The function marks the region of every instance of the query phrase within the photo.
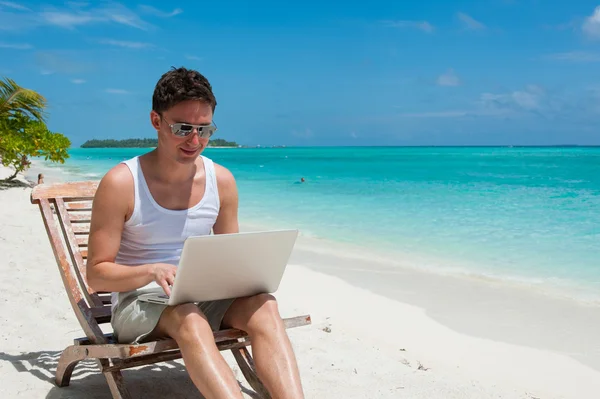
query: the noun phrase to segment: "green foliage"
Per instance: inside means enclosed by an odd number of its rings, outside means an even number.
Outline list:
[[[12,180],[18,173],[27,169],[31,163],[29,157],[42,157],[46,160],[63,163],[69,156],[67,150],[70,146],[70,139],[59,133],[54,133],[48,130],[44,122],[34,119],[22,112],[17,112],[8,117],[0,117],[0,153],[2,165],[7,166],[11,166],[15,169],[15,173],[6,180]]]
[[[0,119],[4,119],[19,113],[23,113],[39,120],[44,120],[44,110],[46,106],[46,99],[40,94],[32,90],[21,87],[16,82],[8,78],[0,80]]]
[[[159,141],[155,138],[143,138],[141,139],[129,139],[117,140],[111,139],[99,140],[95,139],[89,140],[82,144],[80,148],[141,148],[156,147]],[[223,139],[216,139],[214,140],[210,140],[208,146],[217,146],[238,147],[238,144],[234,142],[230,142]]]
[[[238,147],[238,145],[236,142],[232,142],[222,139],[215,139],[213,140],[209,140],[209,146],[231,147]]]

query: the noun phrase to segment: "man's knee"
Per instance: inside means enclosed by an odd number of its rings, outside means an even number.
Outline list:
[[[171,337],[178,341],[182,340],[187,341],[198,340],[209,332],[212,338],[212,331],[207,319],[198,306],[192,303],[185,303],[165,310],[167,314],[163,324]]]
[[[248,298],[252,303],[252,307],[256,308],[258,313],[262,316],[277,315],[278,317],[279,313],[278,306],[276,298],[270,294],[263,293]]]
[[[239,317],[246,322],[245,330],[249,333],[254,334],[270,331],[278,327],[282,324],[281,318],[279,314],[278,305],[275,297],[269,294],[259,294],[254,296],[241,299],[237,299],[242,302],[243,300]]]

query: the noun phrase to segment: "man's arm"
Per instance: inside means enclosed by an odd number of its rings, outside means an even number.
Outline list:
[[[215,164],[215,168],[217,179],[217,183],[220,200],[220,207],[219,214],[213,228],[214,235],[215,234],[239,233],[238,214],[238,194],[235,179],[231,172],[221,165]]]
[[[88,285],[96,291],[121,292],[128,291],[142,287],[155,280],[162,286],[166,293],[171,294],[167,286],[173,283],[175,272],[175,267],[171,265],[155,264],[147,264],[134,267],[116,264],[115,260],[120,246],[121,237],[125,221],[133,207],[134,195],[133,178],[126,165],[120,164],[107,173],[100,183],[95,195],[92,208],[92,217],[88,244],[89,248],[89,255],[86,269]]]

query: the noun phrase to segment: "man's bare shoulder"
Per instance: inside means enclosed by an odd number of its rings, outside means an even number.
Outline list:
[[[103,213],[116,213],[124,215],[129,218],[132,212],[134,204],[134,182],[133,177],[128,167],[124,164],[118,164],[107,172],[100,182],[94,200],[94,209],[99,210]]]
[[[235,182],[235,178],[233,174],[225,167],[219,164],[214,163],[215,167],[215,171],[217,180],[217,184],[218,184],[220,189],[223,188],[228,189],[235,188],[236,183]]]
[[[99,189],[103,189],[103,191],[118,192],[120,193],[125,192],[133,192],[133,177],[129,169],[126,165],[121,163],[117,165],[110,169],[100,181]]]

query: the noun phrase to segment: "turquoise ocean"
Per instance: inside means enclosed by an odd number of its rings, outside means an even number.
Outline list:
[[[243,223],[271,228],[297,227],[306,236],[400,259],[409,266],[442,273],[456,273],[557,288],[574,296],[597,301],[600,297],[600,148],[589,147],[313,147],[285,148],[254,148],[206,149],[204,155],[229,168],[236,177],[240,196],[240,218]],[[70,150],[70,159],[63,165],[36,162],[30,172],[32,176],[40,171],[64,180],[98,179],[117,162],[146,152],[151,149],[75,149]]]

